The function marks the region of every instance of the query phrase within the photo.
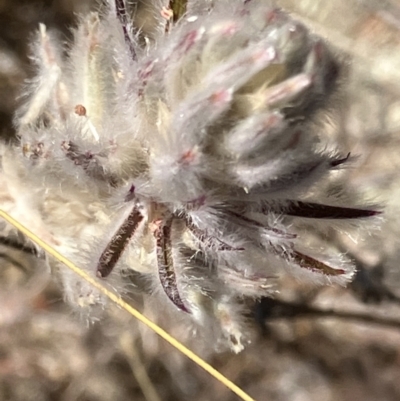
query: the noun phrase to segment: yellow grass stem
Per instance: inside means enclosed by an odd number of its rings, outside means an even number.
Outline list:
[[[41,239],[20,223],[5,212],[0,209],[0,216],[46,252],[62,263],[86,281],[116,304],[147,326],[179,351],[190,359],[229,389],[237,395],[244,401],[255,401],[254,399],[200,357],[177,340],[156,324],[148,319],[133,307],[123,300],[118,295],[106,288],[96,279],[74,264],[68,259],[62,255],[56,250]]]

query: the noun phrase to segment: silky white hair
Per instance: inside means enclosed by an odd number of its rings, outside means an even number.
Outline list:
[[[313,251],[305,246],[295,223],[305,219],[328,225],[335,221],[362,219],[378,214],[369,207],[346,207],[336,198],[323,202],[310,198],[309,190],[349,162],[350,158],[325,146],[314,132],[311,124],[314,114],[325,105],[335,88],[340,66],[324,42],[307,31],[306,27],[266,1],[221,0],[212,2],[188,1],[186,12],[176,23],[163,2],[154,2],[156,33],[149,39],[140,30],[135,33],[124,1],[111,2],[109,9],[81,17],[72,43],[65,47],[41,24],[32,48],[32,59],[38,72],[24,89],[26,101],[17,112],[15,119],[19,141],[17,145],[1,145],[0,206],[65,255],[93,275],[105,278],[119,292],[125,291],[120,272],[133,271],[143,278],[133,283],[151,297],[157,297],[159,310],[176,309],[207,332],[216,348],[229,347],[237,353],[247,341],[246,300],[274,295],[274,282],[284,273],[318,284],[345,284],[354,274],[354,265],[342,255]],[[69,271],[59,268],[67,301],[91,312],[107,303],[103,296]],[[3,235],[12,235],[12,228],[2,224]]]

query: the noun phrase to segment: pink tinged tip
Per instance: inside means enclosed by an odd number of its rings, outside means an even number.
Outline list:
[[[230,22],[221,26],[220,31],[221,36],[230,37],[237,33],[239,31],[239,27],[237,23],[233,21],[231,22]]]
[[[311,77],[304,73],[303,73],[291,78],[286,80],[279,84],[267,89],[264,96],[268,105],[274,105],[283,102],[290,101],[298,96],[306,89],[311,85],[312,81]]]
[[[181,157],[179,158],[178,163],[180,165],[188,166],[193,164],[197,161],[198,157],[198,153],[196,148],[192,148],[194,149],[190,149],[182,153]]]
[[[200,30],[193,30],[189,32],[188,32],[178,44],[176,50],[179,50],[179,52],[186,53],[190,50],[201,37],[203,32]]]
[[[275,9],[268,11],[265,16],[265,19],[268,24],[272,24],[277,22],[281,16],[281,13],[279,9]]]
[[[214,105],[218,106],[220,105],[224,105],[232,101],[232,90],[220,90],[215,92],[210,96],[210,102]]]

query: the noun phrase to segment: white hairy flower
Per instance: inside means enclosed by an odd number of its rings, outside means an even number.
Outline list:
[[[309,33],[305,27],[265,1],[238,0],[188,3],[188,11],[176,23],[168,7],[160,8],[157,20],[159,34],[153,42],[133,32],[123,0],[116,0],[107,11],[82,16],[72,42],[66,50],[41,24],[31,56],[37,68],[37,76],[25,86],[26,102],[16,116],[20,145],[1,147],[0,206],[78,265],[123,292],[121,272],[133,270],[136,285],[151,297],[157,297],[160,310],[176,309],[213,333],[216,347],[227,346],[239,352],[246,341],[245,300],[272,295],[274,281],[286,272],[315,283],[347,283],[354,271],[352,264],[340,255],[316,255],[306,248],[301,230],[296,230],[296,221],[311,219],[328,222],[368,217],[378,213],[368,209],[341,207],[336,198],[328,205],[310,199],[308,190],[348,162],[349,157],[327,149],[313,132],[309,121],[316,110],[322,107],[335,87],[339,66],[323,42]],[[66,297],[71,303],[86,308],[105,305],[103,297],[71,272],[59,269]]]

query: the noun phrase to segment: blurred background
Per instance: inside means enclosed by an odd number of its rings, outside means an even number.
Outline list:
[[[154,319],[201,354],[214,366],[258,400],[285,401],[398,401],[400,396],[400,142],[400,4],[394,0],[333,0],[321,2],[313,0],[276,0],[277,4],[305,23],[312,31],[326,39],[345,67],[337,95],[320,122],[321,135],[338,142],[341,149],[359,155],[354,167],[348,170],[345,182],[348,196],[360,191],[368,198],[385,206],[385,217],[380,229],[363,229],[350,234],[325,233],[333,245],[355,260],[358,270],[355,280],[347,289],[332,287],[316,288],[287,279],[282,280],[276,299],[264,299],[255,307],[252,315],[257,330],[253,343],[239,355],[211,353],[204,341],[186,338],[185,329],[175,322],[162,321],[155,310],[144,310],[144,315]],[[32,257],[29,249],[19,249],[16,243],[2,239],[0,243],[0,401],[106,401],[139,400],[151,401],[210,400],[228,401],[239,399],[194,364],[113,305],[103,319],[89,326],[66,305],[55,279],[50,277],[40,259]],[[89,0],[0,0],[0,134],[5,141],[13,141],[12,116],[18,102],[19,89],[23,80],[32,76],[33,70],[29,63],[29,43],[40,21],[58,33],[61,40],[68,41],[71,35],[68,28],[76,22],[76,14],[88,12],[95,4]],[[133,4],[137,26],[147,25],[148,4],[143,0]],[[141,309],[138,299],[134,304]]]

